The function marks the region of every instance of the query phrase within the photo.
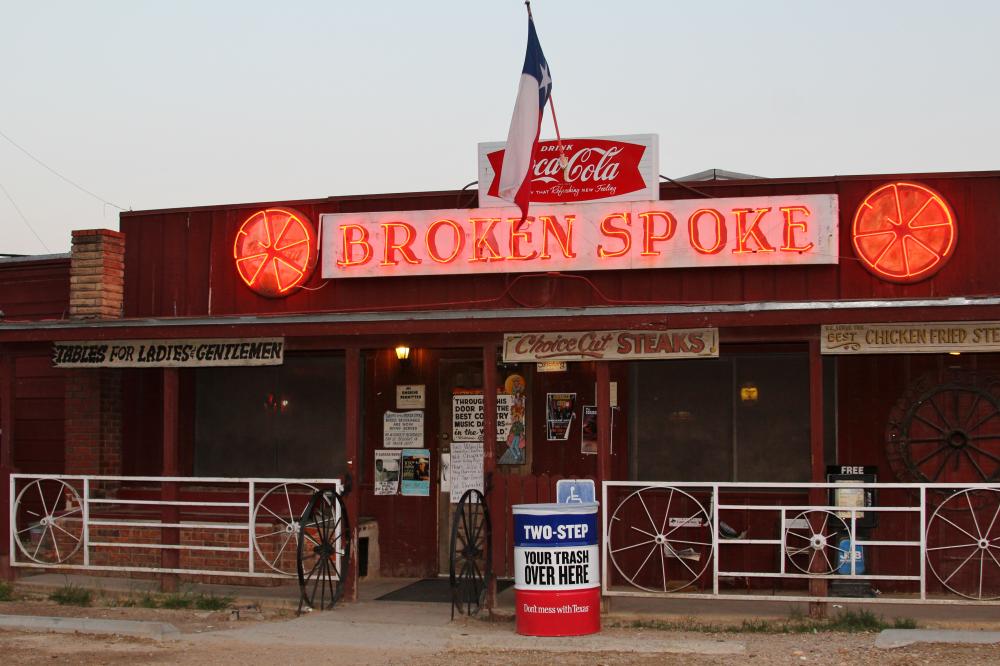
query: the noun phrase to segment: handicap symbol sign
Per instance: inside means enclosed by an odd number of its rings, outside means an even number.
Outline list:
[[[557,503],[563,504],[586,503],[591,503],[596,501],[596,494],[594,481],[590,479],[562,479],[557,481],[556,489],[557,497]]]

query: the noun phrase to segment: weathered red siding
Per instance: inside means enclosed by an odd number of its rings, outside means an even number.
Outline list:
[[[233,236],[245,218],[265,205],[290,205],[316,221],[321,213],[360,211],[453,208],[459,200],[458,192],[346,198],[123,214],[120,226],[127,236],[126,317],[324,311],[437,308],[460,309],[474,305],[478,309],[523,307],[605,305],[654,302],[687,303],[932,297],[1000,293],[1000,275],[994,269],[991,248],[996,246],[1000,229],[993,221],[1000,204],[1000,173],[972,174],[921,174],[809,179],[695,183],[696,187],[718,196],[735,196],[834,193],[840,196],[840,265],[833,266],[725,269],[690,269],[590,272],[573,279],[549,275],[485,275],[466,280],[447,276],[352,279],[348,290],[334,280],[324,285],[318,269],[308,285],[318,291],[302,290],[285,299],[268,299],[255,295],[242,284],[232,264]],[[873,278],[856,260],[850,242],[850,227],[856,207],[870,191],[886,182],[915,180],[939,191],[951,204],[958,220],[959,240],[954,257],[935,278],[910,285],[896,285]],[[662,199],[694,198],[690,192],[671,186],[661,188]]]

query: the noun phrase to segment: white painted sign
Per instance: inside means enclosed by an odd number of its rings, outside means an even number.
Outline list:
[[[384,413],[383,424],[383,447],[399,449],[406,448],[415,448],[423,445],[424,425],[424,412],[419,410],[411,411],[397,412],[389,410]]]
[[[636,135],[582,138],[564,138],[561,143],[555,140],[540,141],[532,161],[529,175],[531,183],[530,202],[633,201],[659,199],[659,157],[658,136],[654,134]],[[505,148],[505,142],[478,143],[478,157],[479,175],[478,184],[480,205],[484,207],[503,207],[511,205],[497,196],[499,183],[497,176]],[[564,165],[561,160],[561,153],[567,159]]]
[[[849,324],[823,325],[821,333],[821,353],[826,354],[944,353],[953,351],[962,352],[1000,352],[1000,322],[940,322],[873,324]]]
[[[453,442],[451,448],[451,471],[450,475],[451,483],[451,503],[459,502],[463,494],[470,489],[474,489],[480,492],[484,492],[483,451],[483,442]]]
[[[330,278],[536,272],[837,264],[838,195],[826,194],[608,203],[533,204],[525,221],[516,207],[322,214],[322,277]]]
[[[102,367],[199,367],[279,365],[283,363],[284,338],[258,338],[252,339],[131,340],[66,343],[54,343],[52,360],[54,366],[67,368]]]
[[[453,425],[452,442],[483,442],[484,429],[483,394],[457,393],[453,395],[452,415]],[[510,410],[513,403],[513,397],[509,394],[498,393],[496,397],[497,401],[497,414],[496,421],[497,433],[496,438],[498,442],[506,441],[510,425]]]
[[[396,385],[396,409],[425,409],[425,385]]]
[[[507,363],[557,360],[570,361],[620,360],[717,357],[719,352],[718,341],[718,329],[714,328],[696,329],[587,331],[519,333],[504,334],[503,362]]]

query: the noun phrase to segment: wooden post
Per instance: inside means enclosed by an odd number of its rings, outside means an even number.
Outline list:
[[[10,528],[10,476],[14,470],[13,442],[14,428],[14,414],[13,401],[15,397],[14,359],[8,350],[0,350],[0,541],[0,580],[13,581],[13,569],[10,565],[9,541],[8,537]]]
[[[823,359],[820,350],[820,342],[818,337],[814,337],[809,340],[809,392],[811,477],[812,482],[825,482],[824,439]],[[812,596],[824,597],[828,595],[828,581],[824,579],[811,579],[808,590]],[[826,505],[828,494],[824,489],[812,489],[809,494],[809,503],[813,505]],[[811,602],[809,612],[811,617],[822,618],[826,616],[827,602]]]
[[[483,464],[484,478],[484,489],[489,492],[496,466],[496,427],[497,377],[496,357],[497,351],[496,342],[485,343],[482,350],[483,362],[484,434],[483,438],[484,454]],[[492,574],[487,582],[487,594],[486,605],[491,617],[496,604],[496,579]],[[492,516],[493,525],[500,525],[507,518],[500,516]]]
[[[345,439],[347,476],[350,478],[351,492],[344,498],[351,530],[350,538],[352,547],[351,552],[356,555],[349,560],[346,583],[346,601],[356,601],[358,597],[358,544],[361,480],[358,476],[359,464],[361,453],[360,432],[362,383],[360,365],[360,350],[355,347],[345,349]]]
[[[178,431],[179,411],[179,370],[175,368],[163,368],[163,410],[162,477],[179,476],[179,435]],[[180,551],[175,549],[161,549],[161,568],[178,568],[180,561]],[[175,501],[179,498],[178,484],[164,481],[161,485],[161,498],[164,502]],[[179,523],[180,513],[178,506],[164,504],[161,509],[161,521],[165,523]],[[180,528],[161,528],[162,545],[180,545]],[[161,591],[166,592],[176,592],[178,588],[179,576],[175,574],[161,574]]]
[[[595,485],[596,498],[600,501],[602,494],[602,485],[605,480],[609,480],[611,475],[611,455],[610,448],[612,428],[611,419],[610,368],[608,361],[596,361],[596,391],[597,423],[598,427],[597,438],[598,455]],[[598,539],[599,549],[603,550],[604,544],[603,522],[599,508],[598,517],[599,522]],[[602,598],[602,610],[610,613],[610,598]],[[601,571],[602,577],[609,574],[605,571]]]

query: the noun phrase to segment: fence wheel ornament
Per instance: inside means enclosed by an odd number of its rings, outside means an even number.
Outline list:
[[[295,561],[291,556],[295,551],[302,516],[305,511],[312,496],[318,490],[311,484],[293,482],[279,484],[269,489],[256,503],[253,516],[253,544],[258,557],[270,568],[276,572],[290,576],[296,576]],[[281,560],[285,556],[284,564]]]
[[[633,492],[618,504],[610,518],[607,537],[609,555],[612,563],[620,575],[633,586],[652,592],[677,592],[694,585],[706,570],[713,554],[712,529],[710,517],[704,506],[693,496],[675,487],[647,487]]]
[[[978,601],[991,601],[1000,599],[1000,489],[964,489],[951,495],[937,507],[928,522],[926,537],[927,564],[933,574],[946,589],[965,598]]]
[[[82,501],[78,491],[66,482],[56,478],[41,478],[30,482],[18,493],[14,506],[14,529],[17,546],[21,552],[33,562],[41,564],[58,564],[68,561],[80,549],[83,540]]]
[[[787,521],[784,527],[783,542],[784,553],[795,568],[806,574],[823,575],[833,574],[838,568],[840,559],[847,556],[847,551],[839,547],[837,541],[850,535],[846,522],[832,511],[815,509],[804,511]]]

